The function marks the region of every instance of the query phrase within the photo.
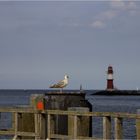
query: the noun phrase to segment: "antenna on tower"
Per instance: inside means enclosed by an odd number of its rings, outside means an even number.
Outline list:
[[[80,83],[80,93],[83,93],[82,83],[81,85]]]

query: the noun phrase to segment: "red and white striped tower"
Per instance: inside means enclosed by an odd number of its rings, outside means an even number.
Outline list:
[[[114,90],[113,79],[113,68],[110,64],[108,67],[107,76],[107,90],[111,91]]]

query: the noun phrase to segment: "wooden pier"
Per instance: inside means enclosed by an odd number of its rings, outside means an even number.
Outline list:
[[[114,139],[118,140],[119,139],[123,139],[123,120],[127,118],[128,119],[134,119],[136,123],[135,122],[136,128],[136,134],[137,140],[139,140],[140,138],[140,114],[119,113],[101,112],[89,112],[73,111],[53,110],[40,110],[34,109],[30,107],[0,107],[0,112],[2,113],[7,112],[12,114],[12,120],[11,118],[12,123],[12,127],[6,130],[1,129],[0,131],[0,135],[11,135],[13,138],[13,140],[20,139],[33,139],[37,140],[42,139],[61,139],[65,140],[76,139],[84,139],[88,140],[101,139],[111,139],[111,130],[112,122],[114,125]],[[92,117],[101,117],[103,121],[103,137],[99,138],[83,136],[81,132],[80,133],[80,129],[82,129],[81,124],[81,117],[87,117],[85,118]],[[55,116],[60,116],[67,116],[68,118],[68,130],[67,135],[61,134],[56,133],[54,126],[56,120]],[[29,119],[29,121],[28,122],[25,118]],[[86,125],[85,123],[83,127],[87,126]],[[63,125],[63,122],[60,123]],[[24,113],[24,117],[22,116]],[[28,129],[26,127],[27,125]]]

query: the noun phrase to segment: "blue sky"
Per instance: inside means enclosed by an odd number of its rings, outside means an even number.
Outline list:
[[[79,2],[71,1],[68,2],[64,1],[52,1],[54,2],[46,1],[39,2],[17,1],[0,1],[0,89],[48,89],[50,85],[62,79],[65,74],[69,75],[69,84],[66,89],[79,89],[81,83],[84,89],[106,89],[106,73],[108,65],[111,64],[114,69],[114,85],[119,89],[136,89],[136,87],[140,88],[140,35],[140,1],[126,1],[120,0],[116,1],[112,0],[109,1],[88,1],[90,2],[83,1]]]

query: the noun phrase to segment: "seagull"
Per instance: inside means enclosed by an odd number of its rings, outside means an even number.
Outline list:
[[[63,80],[62,80],[57,83],[50,86],[50,88],[61,88],[61,94],[63,89],[63,88],[67,86],[68,84],[68,80],[69,76],[67,75],[65,75]]]

